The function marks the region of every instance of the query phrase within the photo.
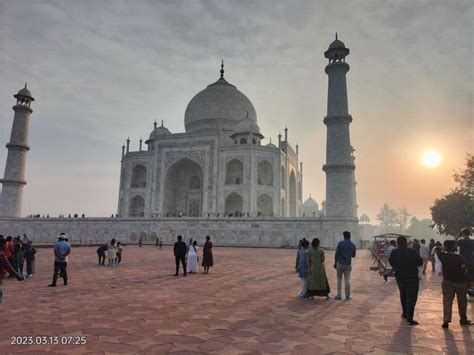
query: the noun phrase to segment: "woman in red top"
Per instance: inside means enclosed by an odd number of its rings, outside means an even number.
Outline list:
[[[23,280],[23,276],[19,275],[13,268],[5,256],[6,244],[7,244],[6,240],[2,239],[0,239],[0,303],[2,303],[3,292],[2,291],[3,278],[8,274],[13,277],[16,277],[18,281],[22,281]]]

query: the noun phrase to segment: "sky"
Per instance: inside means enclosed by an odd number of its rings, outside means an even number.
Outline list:
[[[3,146],[8,142],[13,118],[13,96],[26,82],[35,99],[31,118],[23,214],[84,213],[88,216],[109,216],[117,210],[121,146],[129,135],[132,149],[136,150],[141,137],[146,139],[152,130],[154,120],[162,120],[173,133],[184,132],[184,114],[187,104],[196,93],[218,79],[221,59],[225,60],[225,77],[252,101],[257,111],[258,123],[267,140],[276,141],[278,133],[288,127],[290,144],[300,146],[300,156],[304,164],[304,199],[310,195],[319,203],[325,198],[325,176],[321,168],[325,161],[327,80],[324,68],[327,62],[323,54],[333,40],[335,32],[351,51],[346,60],[351,67],[347,77],[349,108],[352,117],[351,142],[355,149],[358,211],[369,215],[372,221],[385,201],[393,208],[405,207],[418,218],[428,218],[433,201],[454,187],[453,172],[463,166],[466,153],[473,153],[474,122],[473,117],[473,29],[474,5],[468,0],[398,1],[289,1],[285,0],[225,1],[126,1],[62,0],[58,1],[0,0],[0,176],[5,165],[7,150]],[[443,156],[439,167],[429,169],[420,164],[421,153],[434,148]]]

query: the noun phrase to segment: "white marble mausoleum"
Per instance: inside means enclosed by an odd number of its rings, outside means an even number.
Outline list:
[[[184,119],[186,133],[171,133],[162,123],[159,127],[156,122],[143,150],[141,140],[138,151],[130,151],[130,140],[123,146],[118,213],[120,217],[184,216],[193,217],[243,216],[252,217],[298,217],[302,215],[302,166],[298,158],[298,145],[294,148],[288,141],[288,129],[283,137],[279,134],[278,145],[262,143],[264,136],[258,125],[256,111],[251,101],[233,85],[224,78],[224,68],[222,63],[219,79],[194,96],[186,107]]]

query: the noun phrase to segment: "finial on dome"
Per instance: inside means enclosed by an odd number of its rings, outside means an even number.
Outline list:
[[[272,142],[272,140],[270,136],[270,145]]]
[[[224,63],[222,59],[221,62],[221,67],[220,74],[220,78],[224,78]]]
[[[154,129],[158,128],[157,127],[157,121],[155,118],[154,125]]]
[[[25,87],[23,88],[27,89],[27,82],[25,82]]]
[[[335,39],[338,40],[338,35],[336,31],[335,35]]]

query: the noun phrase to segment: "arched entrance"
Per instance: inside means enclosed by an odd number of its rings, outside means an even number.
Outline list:
[[[225,214],[229,216],[241,216],[243,211],[243,202],[242,197],[238,194],[234,192],[227,196],[226,200],[225,201]]]
[[[164,186],[165,190],[165,202],[163,211],[165,216],[188,216],[197,217],[202,216],[203,190],[203,172],[201,167],[195,162],[187,158],[183,158],[169,167],[167,172]]]
[[[267,194],[263,194],[258,197],[257,202],[257,215],[260,216],[266,216],[268,217],[273,216],[273,202],[272,198],[268,195]]]
[[[132,217],[144,217],[145,199],[144,201],[143,197],[137,195],[133,197],[130,201],[129,210],[129,216]]]
[[[297,193],[296,189],[297,189],[296,179],[294,171],[291,171],[290,177],[289,180],[289,195],[290,202],[290,217],[296,217],[297,215]]]

